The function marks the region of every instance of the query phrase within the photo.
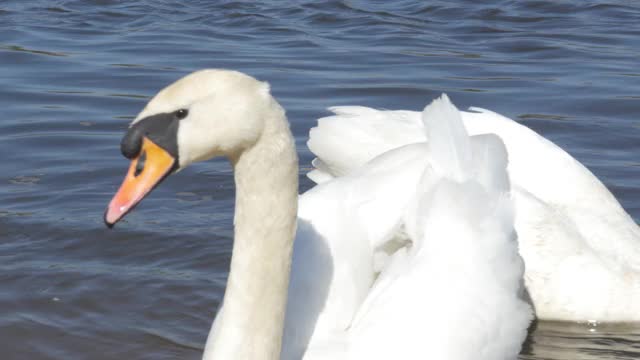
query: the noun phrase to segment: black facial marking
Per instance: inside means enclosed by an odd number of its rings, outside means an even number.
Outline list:
[[[180,119],[177,113],[182,110],[171,113],[162,113],[147,117],[137,122],[128,129],[121,142],[121,151],[124,156],[129,159],[133,159],[139,155],[141,150],[143,137],[146,137],[165,150],[176,159],[176,169],[179,165],[177,139],[177,135]],[[189,113],[185,110],[184,117]]]

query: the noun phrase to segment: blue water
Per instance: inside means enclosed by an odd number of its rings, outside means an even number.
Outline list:
[[[563,147],[595,173],[609,187],[636,221],[640,216],[640,3],[625,1],[496,1],[487,6],[475,1],[277,1],[265,4],[236,1],[7,0],[0,2],[0,307],[0,349],[3,359],[198,359],[225,285],[231,246],[233,187],[231,168],[224,160],[197,165],[170,178],[114,231],[107,231],[101,221],[104,208],[120,182],[128,163],[119,153],[119,141],[129,122],[157,90],[193,70],[210,67],[233,68],[270,82],[274,94],[285,108],[296,136],[302,165],[312,158],[305,146],[308,131],[329,106],[355,104],[380,108],[420,110],[432,99],[445,91],[460,108],[480,105],[520,121]],[[540,322],[525,347],[521,359],[634,359],[640,357],[640,328],[632,326],[594,326]],[[301,176],[302,191],[312,184]]]

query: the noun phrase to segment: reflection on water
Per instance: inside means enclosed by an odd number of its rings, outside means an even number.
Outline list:
[[[14,45],[3,45],[5,46],[0,46],[0,49],[11,51],[25,52],[33,54],[52,56],[62,56],[60,57],[68,56],[68,54],[41,50],[29,49],[20,46]]]
[[[422,109],[428,101],[446,91],[459,107],[480,106],[508,115],[548,137],[585,163],[612,191],[635,219],[640,219],[640,165],[640,75],[637,71],[640,54],[640,5],[624,1],[499,1],[489,4],[473,1],[390,2],[311,0],[275,2],[142,0],[134,2],[91,0],[0,1],[0,155],[0,309],[0,347],[3,359],[198,359],[225,285],[232,240],[233,178],[227,161],[214,161],[192,167],[169,179],[115,230],[105,231],[101,214],[129,164],[119,153],[120,137],[151,94],[189,71],[208,67],[234,68],[268,81],[289,116],[302,163],[301,176],[308,170],[311,157],[305,145],[308,131],[329,106],[358,104],[380,108]],[[541,322],[534,328],[521,359],[634,359],[640,357],[640,327],[628,325],[594,326]],[[302,191],[312,186],[309,180],[300,177]]]
[[[570,359],[593,360],[607,359],[628,360],[637,359],[640,354],[640,325],[636,324],[578,324],[546,321],[534,324],[534,330],[530,335],[519,358],[523,360],[538,359],[547,359],[551,360]]]

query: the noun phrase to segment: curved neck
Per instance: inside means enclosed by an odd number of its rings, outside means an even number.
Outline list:
[[[234,169],[236,188],[235,228],[232,260],[222,308],[209,336],[205,350],[204,359],[230,359],[279,360],[280,356],[292,251],[297,216],[298,166],[295,144],[283,111],[277,103],[273,100],[273,110],[266,121],[265,129],[260,139],[254,146],[231,159]]]

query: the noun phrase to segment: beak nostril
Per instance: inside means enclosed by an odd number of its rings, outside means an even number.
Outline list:
[[[134,177],[136,177],[144,170],[146,159],[146,151],[143,151],[137,161],[135,170],[134,175]]]

